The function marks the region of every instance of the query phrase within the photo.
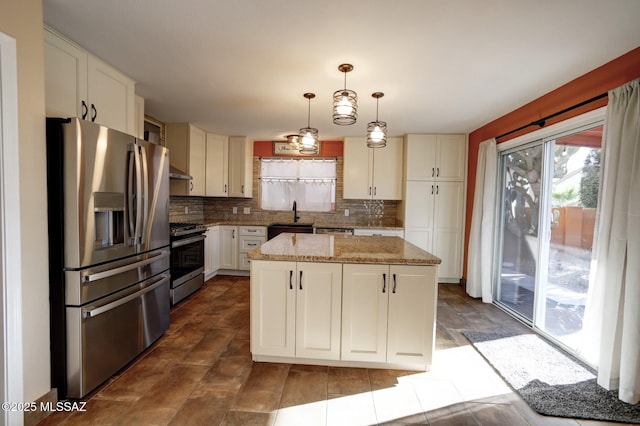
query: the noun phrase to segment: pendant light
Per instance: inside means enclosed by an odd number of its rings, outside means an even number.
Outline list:
[[[298,142],[300,147],[298,151],[302,154],[316,154],[319,152],[318,137],[318,129],[310,127],[310,103],[311,99],[315,98],[315,93],[305,93],[303,96],[307,99],[309,104],[308,109],[308,124],[306,128],[301,128],[299,133]]]
[[[357,119],[357,93],[346,88],[346,74],[354,69],[352,64],[341,64],[338,68],[340,72],[344,72],[344,89],[335,91],[333,95],[333,123],[340,125],[351,125],[355,123]]]
[[[367,124],[367,146],[370,148],[380,148],[386,146],[387,128],[386,122],[378,120],[378,108],[379,98],[383,97],[385,93],[379,92],[374,92],[371,96],[376,99],[376,120]]]

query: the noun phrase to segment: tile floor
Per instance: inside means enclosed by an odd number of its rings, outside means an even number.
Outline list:
[[[252,363],[249,348],[249,279],[244,277],[214,277],[198,292],[172,310],[170,330],[137,360],[89,396],[85,412],[53,413],[38,425],[338,425],[521,425],[595,426],[607,423],[540,416],[530,409],[494,372],[472,347],[461,333],[469,329],[481,331],[510,330],[529,332],[526,328],[498,309],[468,297],[459,285],[440,284],[438,297],[437,346],[432,369],[428,372],[328,367],[301,365]]]

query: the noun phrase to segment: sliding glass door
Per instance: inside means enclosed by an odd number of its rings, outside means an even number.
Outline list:
[[[533,322],[533,317],[539,245],[539,208],[541,197],[541,187],[543,167],[543,141],[536,141],[514,151],[503,153],[501,157],[502,207],[500,279],[496,299],[528,322]]]
[[[502,152],[500,156],[501,212],[499,231],[499,258],[495,296],[496,302],[518,317],[570,348],[576,348],[579,341],[588,287],[600,174],[600,152],[602,129],[600,125],[552,137],[534,141]]]

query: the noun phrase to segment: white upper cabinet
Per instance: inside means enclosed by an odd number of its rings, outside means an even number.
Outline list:
[[[464,181],[466,172],[466,140],[465,135],[458,134],[448,135],[416,134],[405,135],[406,165],[406,180],[431,180]]]
[[[71,117],[79,117],[136,136],[135,82],[111,66],[46,27],[44,33],[46,113],[48,116]]]
[[[171,179],[170,186],[170,191],[171,195],[184,195],[205,196],[205,173],[206,151],[206,133],[202,130],[188,123],[168,123],[166,126],[166,145],[169,150],[170,160],[171,165],[192,176],[192,180]]]
[[[210,133],[206,133],[206,175],[205,196],[228,197],[228,137]]]
[[[364,199],[397,200],[402,199],[403,142],[402,138],[388,138],[386,148],[367,148],[365,137],[349,137],[344,139],[344,170],[343,199]]]
[[[243,136],[233,136],[229,138],[228,154],[229,153],[229,176],[228,178],[229,190],[228,197],[252,198],[253,182],[253,141]]]

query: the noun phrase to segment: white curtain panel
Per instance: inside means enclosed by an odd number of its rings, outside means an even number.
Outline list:
[[[584,329],[586,343],[581,352],[586,359],[598,366],[598,383],[608,389],[618,388],[620,400],[633,404],[640,402],[640,165],[640,78],[609,92],[603,140],[602,172],[597,222],[597,239],[593,252],[594,270],[586,307]]]
[[[492,304],[492,278],[494,235],[494,226],[496,211],[497,148],[495,139],[491,139],[481,143],[479,147],[471,227],[469,243],[469,249],[467,269],[467,293],[474,298],[482,297],[483,302]]]
[[[261,184],[260,207],[265,210],[290,210],[295,199],[298,211],[329,211],[334,210],[336,177],[336,159],[296,159],[268,158],[261,160],[261,170],[260,174]]]

